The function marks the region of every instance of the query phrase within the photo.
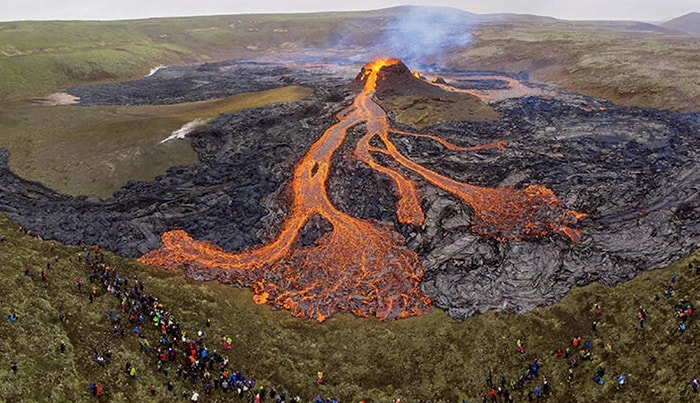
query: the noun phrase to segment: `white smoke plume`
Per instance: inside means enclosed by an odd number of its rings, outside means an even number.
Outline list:
[[[387,56],[398,57],[408,64],[419,65],[439,62],[441,55],[452,49],[468,45],[472,38],[469,30],[483,20],[482,16],[453,8],[439,7],[401,7],[401,15],[387,24],[384,38],[378,50]]]

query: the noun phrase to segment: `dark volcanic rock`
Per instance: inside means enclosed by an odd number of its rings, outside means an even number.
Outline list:
[[[352,158],[353,142],[348,140],[335,155],[328,185],[330,198],[337,207],[357,217],[388,222],[404,235],[409,246],[419,254],[425,269],[422,290],[455,319],[491,309],[525,310],[559,300],[571,287],[597,281],[609,284],[629,279],[641,271],[662,267],[700,246],[700,115],[614,106],[602,100],[562,93],[554,99],[526,98],[506,100],[495,105],[501,118],[483,122],[451,122],[430,127],[425,131],[461,145],[476,145],[506,139],[507,149],[448,154],[442,147],[424,138],[400,137],[393,141],[402,153],[418,163],[454,179],[476,185],[525,187],[533,183],[551,188],[567,207],[589,215],[577,225],[583,236],[579,245],[557,234],[531,242],[497,242],[471,233],[471,207],[421,181],[426,222],[421,228],[396,224],[393,183]],[[201,160],[198,164],[176,167],[149,183],[132,182],[107,200],[63,196],[8,171],[6,151],[0,149],[0,210],[19,224],[62,242],[97,244],[126,256],[138,256],[160,245],[159,236],[168,229],[183,228],[196,239],[210,240],[231,251],[262,244],[274,236],[287,210],[286,189],[295,163],[334,120],[333,114],[351,102],[349,87],[318,80],[313,96],[297,103],[272,106],[219,117],[190,139]],[[225,90],[199,81],[212,81],[222,66],[210,65],[176,74],[164,70],[159,81],[144,79],[139,90],[132,84],[72,89],[86,103],[170,103],[223,95]],[[234,91],[263,89],[270,71],[278,71],[270,86],[286,75],[287,67],[244,65],[256,79],[234,74],[220,82],[243,81]],[[327,221],[313,219],[304,229],[300,242],[309,244],[329,230]],[[313,82],[311,75],[294,72],[288,77],[301,77],[298,81]],[[501,85],[484,81],[478,85]]]
[[[250,110],[234,115],[223,115],[211,123],[206,131],[193,135],[192,144],[203,162],[189,166],[174,167],[151,183],[131,182],[109,199],[73,198],[58,194],[37,183],[23,181],[7,169],[7,151],[3,150],[0,207],[10,218],[24,226],[41,232],[43,237],[73,244],[83,243],[97,244],[126,256],[136,257],[160,245],[159,235],[170,229],[183,228],[197,238],[212,241],[228,249],[238,249],[258,244],[275,233],[275,228],[265,228],[263,219],[274,208],[286,208],[278,190],[288,181],[294,163],[304,154],[307,146],[323,131],[323,125],[330,124],[331,106],[322,101],[332,92],[322,89],[305,101],[268,107],[264,113],[260,110]]]
[[[277,63],[267,63],[248,61],[228,61],[201,65],[167,66],[159,69],[155,73],[140,80],[68,88],[67,92],[80,98],[79,105],[131,105],[154,104],[172,104],[198,101],[229,96],[241,93],[266,90],[294,84],[309,85],[320,79],[330,80],[329,77],[300,70],[295,70]]]
[[[459,220],[444,220],[444,209],[459,209],[457,203],[446,203],[442,199],[430,200],[424,238],[413,239],[414,247],[430,249],[423,259],[426,270],[423,285],[424,292],[433,298],[435,303],[457,318],[492,309],[526,310],[542,304],[555,302],[574,285],[584,285],[594,281],[610,284],[629,279],[639,272],[664,266],[700,246],[700,222],[688,218],[700,214],[699,126],[692,122],[697,116],[607,105],[604,111],[587,112],[581,108],[581,102],[592,104],[594,100],[567,95],[554,101],[532,98],[504,102],[497,106],[503,117],[498,122],[475,125],[455,123],[443,126],[457,133],[475,133],[465,141],[478,141],[476,133],[500,133],[500,137],[510,142],[506,151],[468,162],[455,157],[451,163],[434,166],[448,176],[487,186],[512,185],[519,187],[534,183],[548,186],[571,208],[589,215],[578,226],[583,234],[583,244],[577,245],[555,236],[535,242],[498,243],[463,233],[469,222],[469,214],[462,214]]]

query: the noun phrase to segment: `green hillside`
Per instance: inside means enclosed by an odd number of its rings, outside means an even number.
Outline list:
[[[119,21],[0,22],[0,75],[4,78],[0,83],[0,98],[11,98],[52,91],[74,83],[134,78],[146,75],[151,67],[161,64],[177,64],[288,53],[308,49],[322,49],[330,38],[357,24],[361,27],[368,25],[367,20],[375,20],[383,16],[385,12],[374,12],[365,17],[358,13],[340,13],[273,15],[245,15],[175,18]]]
[[[408,9],[400,7],[366,12],[242,15],[170,18],[120,21],[0,22],[0,99],[49,93],[72,84],[108,80],[120,80],[142,77],[155,65],[191,63],[228,59],[268,56],[329,54],[346,60],[361,51],[375,45],[385,37],[387,25]],[[509,71],[527,71],[537,80],[549,82],[588,95],[605,97],[621,104],[683,110],[697,110],[700,106],[700,71],[696,68],[700,39],[678,34],[653,25],[633,22],[576,22],[529,16],[499,15],[491,16],[481,23],[464,27],[472,36],[472,41],[458,49],[449,48],[443,56],[434,56],[429,62],[452,67]]]
[[[261,386],[300,395],[305,403],[320,395],[344,402],[360,401],[388,402],[397,397],[409,402],[431,399],[435,402],[477,401],[489,390],[485,381],[490,371],[495,385],[503,375],[516,401],[523,401],[546,376],[551,386],[549,401],[570,402],[690,401],[692,394],[690,383],[700,365],[697,355],[699,324],[693,315],[685,332],[675,332],[678,321],[674,307],[684,298],[694,299],[700,293],[700,276],[688,263],[700,264],[700,253],[662,270],[645,273],[630,282],[611,288],[596,284],[574,290],[558,304],[526,314],[495,312],[457,322],[436,309],[430,315],[389,322],[338,315],[321,324],[291,317],[288,312],[253,304],[251,293],[215,283],[200,283],[185,279],[180,273],[162,271],[104,252],[102,262],[110,268],[110,285],[117,274],[128,282],[123,291],[133,288],[135,275],[144,287],[144,293],[159,300],[163,309],[173,316],[190,339],[203,330],[203,345],[228,357],[228,369],[256,379],[255,391]],[[178,375],[177,365],[184,363],[183,346],[177,347],[176,360],[165,362],[169,378],[156,365],[160,333],[148,316],[140,331],[150,342],[150,351],[143,352],[125,313],[120,310],[121,298],[90,279],[91,270],[85,262],[85,254],[98,258],[92,246],[65,246],[28,235],[6,219],[0,217],[0,233],[6,237],[0,244],[2,311],[5,317],[15,313],[18,322],[0,321],[0,401],[90,401],[90,383],[101,384],[106,401],[172,401],[197,389],[206,402],[227,400],[219,387],[206,397],[201,376],[195,383]],[[537,357],[542,362],[537,376],[522,387],[510,387]],[[578,360],[572,383],[567,382],[568,361],[552,352],[568,347]],[[580,357],[570,340],[578,336],[592,341],[590,362]],[[124,336],[114,332],[109,313],[123,314]],[[605,367],[604,385],[595,384],[590,378],[599,366]],[[641,304],[649,313],[642,331],[635,316]],[[629,376],[622,390],[616,390],[614,379],[621,373]],[[664,297],[673,272],[677,274],[673,296]],[[223,351],[220,337],[232,337],[232,349]],[[104,357],[109,348],[112,362],[100,364],[95,355]],[[127,362],[137,370],[133,378],[124,370]],[[523,340],[524,353],[516,352],[517,339]],[[316,384],[317,371],[324,371],[323,384]],[[167,379],[173,381],[173,393],[168,392]],[[16,361],[16,374],[9,368]],[[66,352],[59,351],[62,340]],[[599,322],[593,332],[592,321]],[[156,394],[151,398],[151,384]]]

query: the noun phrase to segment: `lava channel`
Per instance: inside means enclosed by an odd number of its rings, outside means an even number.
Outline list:
[[[263,246],[238,253],[226,252],[216,245],[192,239],[184,230],[168,231],[161,236],[163,246],[142,256],[140,262],[171,269],[183,269],[187,275],[201,279],[211,279],[253,289],[255,303],[265,303],[288,310],[295,316],[323,321],[337,312],[349,312],[362,317],[375,317],[386,320],[424,314],[429,312],[431,301],[419,291],[423,270],[416,253],[406,247],[404,238],[386,224],[356,218],[339,210],[330,202],[326,187],[332,156],[345,140],[349,129],[365,124],[365,133],[356,144],[354,156],[375,170],[390,177],[396,185],[398,222],[421,226],[424,220],[418,184],[395,169],[379,164],[372,154],[385,154],[405,169],[414,172],[426,181],[451,193],[472,207],[474,213],[472,230],[483,236],[499,240],[533,240],[554,232],[562,233],[575,242],[580,241],[580,232],[572,227],[583,214],[568,210],[550,189],[535,184],[521,190],[510,187],[484,188],[452,180],[415,163],[400,153],[390,139],[390,134],[430,138],[450,151],[470,151],[488,148],[504,148],[506,143],[500,142],[472,147],[460,147],[434,136],[395,130],[390,127],[386,113],[372,98],[385,67],[401,63],[396,59],[374,61],[363,68],[359,77],[364,82],[362,91],[351,104],[336,115],[337,123],[329,127],[296,165],[291,183],[291,208],[276,238]],[[310,246],[301,246],[295,241],[304,225],[316,214],[329,222],[333,229]],[[383,147],[371,146],[374,137],[381,141]]]

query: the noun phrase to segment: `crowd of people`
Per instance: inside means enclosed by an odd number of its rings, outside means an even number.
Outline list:
[[[130,334],[137,339],[141,352],[149,356],[155,370],[162,374],[166,392],[173,397],[196,401],[202,396],[217,394],[236,396],[250,402],[274,401],[280,403],[288,402],[297,403],[302,401],[299,395],[289,393],[283,389],[257,384],[253,378],[236,369],[231,368],[229,359],[225,354],[232,346],[232,339],[227,336],[220,337],[221,351],[208,345],[209,338],[207,332],[211,325],[210,318],[205,322],[204,329],[191,333],[183,330],[175,315],[166,309],[157,297],[146,292],[144,283],[136,275],[130,280],[123,277],[106,263],[103,255],[97,247],[80,257],[88,270],[88,280],[91,286],[89,297],[91,302],[99,296],[110,295],[118,301],[119,309],[107,312],[114,338]],[[101,353],[95,349],[92,357],[101,364],[111,361],[111,352]],[[125,365],[125,371],[132,378],[137,377],[136,368],[128,361]],[[90,389],[95,396],[100,396],[105,392],[100,384],[91,384]],[[336,403],[335,399],[316,396],[314,403]],[[178,391],[175,387],[174,376],[190,387]],[[75,279],[75,286],[80,289],[83,283],[80,279]],[[154,395],[158,389],[153,384],[150,390]],[[322,384],[322,375],[318,375],[316,382]]]
[[[487,391],[483,394],[481,399],[482,403],[506,403],[515,401],[514,394],[517,392],[526,397],[527,402],[540,401],[548,397],[552,390],[551,384],[545,375],[538,377],[543,362],[536,357],[525,369],[518,378],[517,383],[513,378],[508,382],[506,376],[502,375],[499,383],[494,383],[491,371],[486,378]],[[572,383],[581,362],[594,362],[592,337],[583,338],[578,334],[571,338],[571,347],[556,347],[552,352],[552,357],[566,359],[567,365],[566,383]],[[676,333],[686,331],[690,319],[694,312],[694,308],[690,301],[684,298],[674,306],[674,315],[677,320]],[[602,317],[602,306],[597,302],[592,308],[591,335],[597,335],[598,324]],[[604,385],[606,381],[606,369],[601,365],[597,365],[590,375],[590,379],[597,385]],[[649,312],[643,305],[639,305],[635,314],[640,331],[644,331],[644,325],[649,317]],[[664,294],[665,298],[669,299],[675,295],[675,286],[678,278],[677,274],[673,274]],[[627,382],[628,374],[624,373],[617,373],[612,379],[615,383],[616,389],[622,390]],[[525,344],[523,338],[518,338],[515,343],[515,351],[520,354],[525,354]],[[698,393],[698,380],[694,377],[690,383],[693,393]],[[689,271],[695,270],[696,275],[700,275],[700,264],[692,264],[688,265]],[[607,353],[611,353],[613,344],[610,339],[604,343],[604,348]],[[661,298],[656,294],[653,299],[658,302]]]
[[[226,354],[233,347],[233,340],[227,336],[211,338],[207,333],[211,327],[211,319],[207,319],[202,329],[191,333],[184,330],[174,314],[166,309],[159,298],[146,292],[145,284],[135,275],[130,280],[108,265],[98,247],[91,247],[77,256],[87,270],[89,303],[93,303],[96,298],[115,298],[115,308],[106,313],[110,323],[111,335],[116,338],[134,337],[138,342],[141,353],[147,356],[154,370],[163,377],[163,387],[159,388],[152,384],[148,390],[152,397],[164,392],[170,397],[193,401],[213,394],[226,395],[257,403],[264,401],[301,403],[302,399],[298,394],[289,393],[282,388],[262,385],[238,369],[233,368]],[[487,390],[482,397],[482,402],[513,402],[517,393],[531,401],[539,401],[552,395],[552,387],[548,378],[542,372],[543,361],[534,357],[518,375],[509,380],[502,374],[499,382],[495,382],[490,371],[486,379]],[[573,383],[581,362],[593,361],[593,343],[590,337],[575,335],[570,340],[571,346],[555,348],[551,353],[555,358],[567,360],[566,382]],[[677,325],[673,335],[687,331],[695,306],[686,298],[682,298],[673,308]],[[602,365],[588,366],[591,381],[598,385],[606,384],[606,370]],[[111,348],[101,351],[94,347],[91,357],[101,366],[110,364],[113,359]],[[647,308],[640,304],[634,313],[641,332],[645,331],[645,324],[651,316]],[[591,333],[596,336],[602,316],[600,303],[592,307]],[[667,300],[674,296],[678,276],[673,274],[663,294]],[[99,398],[107,392],[104,386],[98,383],[89,383],[90,394]],[[623,389],[628,377],[626,373],[617,373],[612,377],[617,389]],[[129,362],[125,362],[124,371],[131,378],[138,378],[137,368]],[[515,351],[520,355],[525,353],[524,337],[515,341]],[[41,270],[40,281],[46,285],[51,264],[47,262],[47,270]],[[335,399],[316,396],[313,403],[336,403]],[[78,276],[72,282],[78,291],[83,290],[85,282]],[[696,377],[689,382],[693,393],[698,393],[699,384]],[[8,316],[9,323],[17,323],[20,319],[14,310]],[[317,371],[316,384],[323,384],[323,371]],[[612,351],[612,341],[608,340],[603,346],[608,353]],[[700,276],[700,264],[688,266]],[[62,340],[59,346],[61,354],[66,352],[66,343]],[[11,365],[12,372],[18,372],[18,364],[14,360]],[[25,267],[25,275],[33,276],[31,269]],[[37,232],[29,234],[41,239]],[[657,294],[653,299],[657,302],[661,299]],[[62,322],[66,317],[61,313],[59,318]],[[220,344],[220,350],[211,346]]]

